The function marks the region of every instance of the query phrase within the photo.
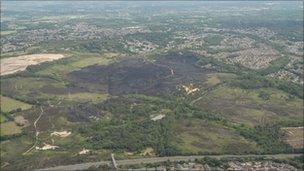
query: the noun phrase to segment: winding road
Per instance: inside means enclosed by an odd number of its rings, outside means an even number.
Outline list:
[[[22,154],[24,155],[28,153],[33,150],[36,146],[38,142],[38,140],[39,132],[37,128],[37,124],[40,119],[42,116],[44,112],[43,108],[41,106],[40,109],[41,110],[40,114],[36,120],[35,121],[33,125],[35,129],[35,133],[36,131],[35,136],[35,142],[31,148],[30,148],[25,152]]]
[[[303,154],[277,154],[273,155],[209,155],[189,156],[179,156],[163,157],[143,158],[134,159],[116,160],[117,165],[123,165],[142,164],[155,163],[162,162],[170,160],[171,161],[187,161],[191,160],[192,161],[196,159],[200,159],[205,157],[209,157],[218,159],[223,158],[230,158],[235,157],[233,158],[250,157],[263,157],[271,159],[273,158],[276,159],[281,159],[291,157],[301,156]],[[78,164],[70,165],[59,166],[41,169],[36,169],[40,171],[51,170],[85,170],[93,166],[97,167],[101,165],[109,165],[113,162],[109,161],[100,161],[98,162],[91,162]]]

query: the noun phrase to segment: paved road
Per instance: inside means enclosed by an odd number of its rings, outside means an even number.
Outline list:
[[[280,159],[288,157],[294,157],[302,155],[303,154],[277,154],[275,155],[210,155],[190,156],[180,156],[164,157],[144,158],[132,159],[120,160],[116,160],[118,166],[119,165],[126,165],[146,163],[154,163],[163,162],[168,160],[173,161],[185,161],[198,159],[206,157],[210,157],[220,159],[220,158],[233,157],[239,158],[240,157],[260,157],[273,158]],[[39,169],[40,170],[83,170],[87,169],[92,166],[96,166],[97,167],[101,165],[111,164],[111,161],[101,161],[99,162],[93,162],[85,163],[70,165],[61,166]]]

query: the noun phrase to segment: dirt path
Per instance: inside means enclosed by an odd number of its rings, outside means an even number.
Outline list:
[[[42,107],[40,107],[41,112],[37,119],[35,121],[33,125],[35,129],[35,142],[31,148],[30,148],[25,152],[22,154],[24,155],[28,153],[33,150],[36,146],[38,142],[39,134],[39,132],[37,128],[37,124],[40,119],[42,116],[44,112]]]
[[[168,160],[173,161],[193,161],[196,159],[204,158],[205,157],[209,157],[218,159],[223,158],[228,158],[255,157],[263,157],[271,159],[282,159],[286,158],[291,157],[301,156],[303,154],[277,154],[273,155],[210,155],[190,156],[178,156],[164,157],[144,158],[132,159],[120,160],[116,160],[117,165],[128,165],[139,164],[156,163],[163,162]],[[99,162],[92,162],[77,164],[71,165],[59,166],[41,169],[37,169],[40,170],[84,170],[89,168],[93,166],[97,167],[101,165],[110,165],[112,161],[101,161]]]

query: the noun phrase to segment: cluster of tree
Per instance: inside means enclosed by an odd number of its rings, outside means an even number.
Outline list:
[[[175,136],[174,131],[175,121],[179,119],[193,118],[197,118],[216,121],[221,121],[220,116],[205,113],[186,103],[178,98],[174,100],[168,101],[160,98],[144,96],[145,95],[131,95],[123,97],[109,99],[102,103],[97,104],[97,108],[106,113],[111,113],[112,117],[108,120],[104,119],[84,126],[79,129],[79,132],[91,138],[87,140],[86,145],[90,148],[96,149],[100,148],[121,151],[125,150],[138,152],[146,148],[151,147],[153,148],[156,154],[160,156],[180,154],[179,150],[171,143],[174,142]],[[151,120],[151,114],[156,115],[161,114],[165,114],[165,117],[156,121]]]
[[[104,37],[102,40],[98,39],[87,41],[81,41],[78,43],[71,45],[71,48],[76,51],[81,52],[97,53],[101,53],[109,51],[112,52],[121,52],[128,53],[130,52],[126,49],[122,39],[121,38],[121,37],[114,38]]]
[[[5,119],[4,121],[0,121],[2,122],[9,121],[13,121],[14,120],[14,116],[13,118],[12,113],[19,112],[19,109],[20,109],[21,112],[21,110],[19,107],[18,109],[15,110],[10,112],[4,112],[0,111],[0,115],[3,115]]]
[[[211,57],[204,56],[206,57],[200,57],[197,63],[197,65],[202,66],[209,64],[210,64],[219,72],[235,73],[236,74],[248,73],[251,70],[249,69],[244,67],[238,64],[233,65],[229,64],[226,63],[218,60]]]
[[[113,119],[109,121],[103,121],[97,122],[89,126],[80,127],[79,132],[86,135],[89,135],[90,139],[88,139],[86,144],[89,148],[98,149],[109,149],[117,151],[121,151],[125,150],[139,152],[145,148],[152,147],[155,151],[157,155],[163,156],[168,155],[173,155],[177,153],[176,148],[172,144],[172,119],[168,117],[157,122],[149,120],[139,121],[138,120],[132,121],[118,121],[117,119]]]
[[[296,96],[300,98],[303,98],[303,89],[301,85],[294,83],[288,82],[283,80],[273,79],[266,78],[262,76],[256,75],[253,72],[252,74],[248,74],[239,76],[238,78],[230,82],[230,85],[233,86],[239,87],[245,89],[249,89],[268,88],[275,88],[281,90],[290,94]]]
[[[97,18],[99,19],[93,18],[95,19],[77,19],[70,21],[74,23],[70,23],[72,24],[79,23],[79,20],[83,20],[81,21],[86,22],[90,25],[97,26],[95,27],[108,28],[117,28],[128,27],[132,26],[131,21],[126,19],[112,18]]]
[[[258,125],[253,128],[244,126],[244,125],[236,127],[236,130],[243,136],[248,139],[254,140],[258,145],[262,148],[261,153],[269,154],[274,153],[289,153],[294,151],[292,147],[284,142],[283,140],[284,134],[281,130],[281,126],[277,124],[271,124],[267,123],[267,124]]]
[[[146,99],[146,100],[130,98],[113,98],[115,99],[110,99],[101,104],[96,105],[103,111],[109,112],[114,116],[109,120],[102,120],[80,128],[79,132],[85,135],[90,135],[91,138],[87,140],[87,145],[91,148],[95,149],[99,148],[116,150],[117,151],[121,151],[125,150],[138,152],[146,148],[151,147],[153,148],[157,155],[163,156],[164,155],[173,155],[178,152],[172,143],[173,134],[172,129],[174,118],[173,114],[157,121],[152,121],[150,118],[150,114],[161,110],[163,106],[157,99]]]
[[[283,91],[303,99],[303,89],[301,85],[283,80],[278,79],[274,79],[265,77],[265,75],[275,72],[283,68],[288,62],[289,58],[287,57],[282,57],[272,62],[270,66],[265,69],[261,70],[254,70],[244,67],[239,64],[235,64],[233,65],[225,63],[211,57],[203,57],[198,59],[197,65],[202,66],[210,64],[219,72],[224,72],[237,74],[239,78],[230,81],[230,85],[246,89],[270,88],[275,88]]]
[[[212,46],[219,45],[221,42],[223,38],[222,36],[218,35],[211,35],[213,36],[208,36],[204,38],[205,43],[210,46]]]
[[[22,26],[26,27],[25,31],[26,30],[32,30],[47,29],[56,29],[57,27],[55,24],[46,22],[41,22],[35,23],[29,22],[31,23],[27,23]]]
[[[153,32],[149,33],[138,33],[127,35],[124,37],[127,39],[133,39],[141,41],[148,41],[158,45],[162,47],[164,47],[172,40],[171,35],[172,37],[171,33],[165,32]]]
[[[289,58],[284,56],[285,57],[281,57],[271,62],[269,66],[267,68],[259,70],[258,73],[263,76],[273,73],[274,73],[284,68],[285,66],[290,60]]]
[[[25,135],[25,133],[18,133],[20,134],[6,135],[0,135],[0,142],[3,141],[15,139],[15,138],[20,137],[23,135]]]
[[[253,29],[262,27],[275,31],[279,36],[283,36],[288,39],[292,41],[302,41],[303,39],[303,34],[301,34],[303,31],[302,24],[303,26],[303,20],[299,20],[295,17],[299,15],[294,15],[294,11],[290,10],[288,14],[285,11],[283,12],[279,10],[275,12],[275,15],[272,10],[270,15],[264,14],[264,15],[269,17],[252,17],[244,16],[240,17],[236,20],[232,18],[230,18],[230,16],[220,18],[219,20],[222,25],[223,28],[233,28],[231,29],[238,28],[236,29],[244,28],[248,29],[249,28]],[[272,18],[275,16],[281,20],[276,20]]]

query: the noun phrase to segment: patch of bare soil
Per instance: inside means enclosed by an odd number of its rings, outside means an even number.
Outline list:
[[[196,92],[199,91],[199,88],[193,86],[195,85],[191,84],[189,86],[183,85],[181,86],[183,87],[187,94],[188,95]]]
[[[72,132],[64,131],[57,132],[59,131],[55,131],[51,133],[51,136],[58,136],[62,138],[68,137],[71,133]]]
[[[12,74],[17,72],[26,70],[27,66],[32,65],[36,65],[43,62],[57,60],[65,57],[64,55],[60,54],[34,54],[30,55],[25,55],[16,57],[12,57],[3,59],[1,59],[1,68],[0,75],[5,75]]]
[[[167,115],[161,114],[155,116],[151,116],[151,120],[156,121],[161,119],[165,117]]]
[[[16,116],[14,119],[15,123],[19,126],[25,127],[29,125],[28,119],[27,121],[23,116]]]
[[[58,146],[55,146],[47,144],[46,145],[45,142],[43,147],[36,147],[36,150],[53,150],[59,148]]]
[[[90,153],[90,150],[84,148],[77,154],[80,154],[81,155]]]

